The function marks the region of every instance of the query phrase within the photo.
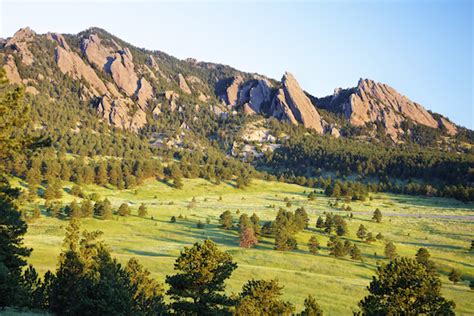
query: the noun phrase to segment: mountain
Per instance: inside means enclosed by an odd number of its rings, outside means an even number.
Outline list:
[[[137,132],[162,115],[165,108],[173,112],[182,112],[187,108],[207,110],[217,119],[240,113],[249,116],[259,115],[302,126],[318,134],[352,137],[355,127],[357,136],[364,136],[372,139],[388,137],[395,143],[420,140],[420,129],[426,134],[436,134],[436,140],[442,137],[455,138],[460,128],[443,116],[429,112],[422,106],[399,93],[389,86],[369,79],[361,79],[355,88],[336,89],[333,95],[321,98],[314,97],[302,89],[294,76],[287,71],[279,81],[257,74],[246,73],[224,65],[196,61],[192,59],[180,60],[161,52],[138,48],[127,43],[99,28],[91,28],[75,35],[54,33],[38,34],[27,27],[16,32],[12,37],[2,41],[0,51],[3,66],[11,82],[25,85],[28,93],[35,95],[39,93],[55,98],[50,92],[51,88],[66,78],[78,84],[80,100],[95,110],[98,117],[109,124],[121,129]]]

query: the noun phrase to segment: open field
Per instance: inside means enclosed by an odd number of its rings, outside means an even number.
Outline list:
[[[232,254],[239,267],[228,282],[228,292],[238,292],[245,281],[252,278],[277,278],[284,287],[284,298],[296,304],[297,310],[301,309],[305,297],[309,294],[314,295],[327,315],[347,315],[357,308],[357,302],[367,294],[366,287],[374,274],[377,264],[384,262],[384,241],[377,241],[371,244],[360,242],[355,235],[358,226],[362,223],[375,235],[381,231],[386,239],[394,242],[400,255],[413,257],[419,247],[427,247],[440,270],[444,296],[455,301],[457,314],[466,315],[474,311],[473,291],[468,288],[469,279],[474,279],[474,254],[467,251],[474,236],[474,205],[447,199],[418,197],[384,194],[371,194],[371,201],[349,203],[355,218],[348,220],[349,235],[344,238],[356,242],[363,255],[364,262],[329,257],[326,244],[329,237],[315,228],[316,217],[326,211],[349,214],[341,210],[342,202],[335,208],[328,205],[329,200],[320,191],[315,201],[308,201],[306,196],[311,189],[295,185],[254,180],[251,186],[243,190],[235,188],[232,183],[212,184],[202,179],[184,180],[184,190],[178,190],[158,181],[149,181],[135,190],[118,190],[94,186],[83,186],[84,193],[97,193],[103,198],[108,197],[116,210],[122,202],[131,203],[133,215],[125,218],[116,216],[114,220],[82,219],[82,228],[89,230],[99,229],[104,232],[103,238],[112,249],[114,255],[123,263],[131,257],[137,257],[162,283],[167,274],[173,273],[173,263],[182,248],[205,238],[213,239],[222,248]],[[285,207],[285,196],[292,202],[291,211],[303,205],[311,217],[311,228],[297,235],[300,250],[289,252],[280,252],[273,250],[273,239],[265,237],[255,249],[243,249],[238,247],[238,232],[222,230],[218,226],[218,217],[225,210],[233,211],[235,223],[242,212],[250,215],[254,212],[259,216],[262,222],[274,219],[279,207]],[[42,217],[30,223],[24,243],[34,249],[29,261],[42,273],[49,269],[55,269],[62,242],[67,221],[48,217],[44,211]],[[318,255],[312,255],[308,252],[306,244],[312,234],[316,234],[323,248]],[[455,286],[448,280],[447,275],[452,267],[461,271],[465,280]],[[371,221],[372,213],[378,207],[385,215],[380,225]],[[140,218],[136,215],[138,207],[143,201],[148,207],[148,218]],[[202,229],[195,228],[200,219],[204,224],[208,218],[211,222]],[[65,192],[63,198],[65,204],[75,198]],[[196,206],[190,209],[186,208],[193,197],[197,200]],[[181,214],[183,218],[174,223],[170,223],[170,218]],[[73,184],[65,184],[68,189]]]

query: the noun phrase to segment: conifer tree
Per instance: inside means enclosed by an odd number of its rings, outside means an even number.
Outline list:
[[[321,248],[318,240],[316,236],[313,236],[309,239],[308,244],[308,248],[310,253],[313,254],[317,254],[320,248]]]
[[[147,208],[145,204],[144,203],[140,203],[142,204],[139,206],[138,212],[138,216],[141,217],[146,217],[148,214]]]
[[[323,312],[316,300],[312,295],[309,295],[304,301],[304,309],[301,313],[301,316],[322,316]]]
[[[397,256],[395,244],[394,246],[393,242],[388,242],[385,247],[384,253],[385,251],[385,255],[388,259],[392,260]]]
[[[441,294],[441,282],[437,276],[427,272],[425,268],[413,259],[401,257],[395,259],[388,264],[378,268],[375,276],[368,287],[369,295],[362,300],[359,305],[364,315],[418,315],[422,314],[431,315],[454,315],[454,302],[446,300]]]
[[[231,212],[227,210],[222,213],[219,218],[219,222],[221,226],[221,228],[223,228],[227,230],[232,228],[233,226],[233,220]]]
[[[214,242],[206,240],[201,243],[196,243],[191,247],[185,247],[176,261],[174,267],[176,274],[166,277],[166,282],[169,286],[167,293],[170,297],[172,301],[171,305],[176,314],[210,314],[221,313],[227,310],[232,303],[230,299],[224,294],[225,286],[225,282],[231,275],[237,266],[230,255],[219,250]]]

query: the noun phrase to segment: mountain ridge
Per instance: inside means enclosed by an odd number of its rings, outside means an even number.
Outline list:
[[[418,103],[412,101],[389,86],[369,79],[361,79],[355,88],[335,89],[334,95],[318,98],[304,91],[292,74],[284,73],[281,82],[255,73],[242,72],[230,66],[189,59],[181,60],[158,50],[140,48],[128,43],[100,28],[92,27],[75,34],[65,34],[55,33],[37,34],[29,28],[22,28],[1,44],[2,61],[8,77],[13,83],[24,84],[30,93],[40,93],[34,83],[48,75],[39,73],[33,78],[20,78],[18,61],[26,68],[34,66],[35,58],[43,59],[48,56],[36,56],[29,47],[44,39],[51,41],[56,64],[63,75],[67,75],[78,81],[85,81],[81,98],[90,101],[99,116],[114,126],[136,132],[147,124],[147,115],[159,116],[162,111],[161,107],[168,105],[174,110],[179,110],[185,102],[207,105],[216,116],[231,115],[236,111],[248,115],[260,114],[266,117],[272,117],[308,128],[319,134],[328,134],[338,137],[345,125],[366,129],[366,134],[373,137],[379,129],[394,142],[402,142],[413,133],[409,126],[413,124],[439,130],[447,137],[455,136],[459,127],[442,115],[436,114],[437,118]],[[336,123],[329,123],[329,118],[319,115],[322,108],[343,119]]]

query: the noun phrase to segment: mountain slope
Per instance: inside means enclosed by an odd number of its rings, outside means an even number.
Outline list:
[[[248,115],[259,114],[306,127],[320,134],[325,133],[339,137],[340,130],[358,127],[363,129],[363,134],[373,136],[376,127],[395,142],[405,141],[412,131],[407,129],[407,122],[439,131],[439,135],[454,137],[458,131],[458,127],[442,116],[435,117],[419,104],[413,102],[390,87],[367,79],[359,81],[357,87],[348,89],[337,89],[333,96],[318,99],[304,92],[293,75],[286,73],[280,82],[260,75],[242,72],[228,66],[191,60],[180,60],[161,52],[137,48],[98,28],[91,28],[76,35],[51,33],[40,35],[28,28],[21,29],[3,43],[0,50],[4,67],[10,80],[15,83],[24,83],[31,94],[43,93],[40,82],[50,78],[49,84],[55,84],[51,79],[56,71],[79,83],[81,99],[95,108],[99,117],[116,127],[137,132],[162,113],[162,107],[168,107],[174,112],[190,106],[208,109],[217,119],[222,115],[232,115],[236,111]],[[344,119],[335,120],[328,112]],[[328,110],[320,113],[319,109]]]

